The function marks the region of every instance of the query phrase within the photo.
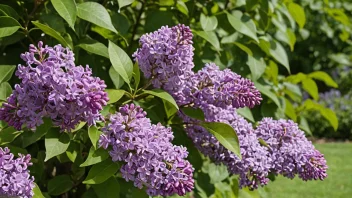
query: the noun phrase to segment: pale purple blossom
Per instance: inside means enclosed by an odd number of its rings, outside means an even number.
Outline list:
[[[177,100],[180,105],[194,104],[197,106],[201,106],[210,104],[224,109],[229,107],[236,108],[249,107],[251,108],[259,104],[262,99],[260,93],[255,87],[253,82],[248,79],[246,79],[228,69],[221,70],[213,63],[205,64],[205,67],[190,77],[185,83],[186,84],[182,90],[182,94],[178,94]]]
[[[34,195],[33,190],[35,186],[34,181],[34,177],[29,174],[28,166],[30,166],[33,164],[30,161],[32,156],[19,154],[19,157],[15,158],[14,156],[7,147],[3,148],[0,147],[0,196],[13,197],[30,198]]]
[[[303,180],[315,180],[319,179],[322,180],[327,177],[327,165],[323,154],[316,150],[312,142],[305,137],[304,132],[300,130],[297,124],[290,120],[274,120],[271,118],[264,118],[259,124],[255,132],[258,137],[263,139],[269,146],[270,157],[272,160],[271,172],[282,175],[289,178],[294,178],[296,174]]]
[[[159,123],[155,125],[151,123],[150,119],[146,118],[146,112],[141,108],[132,104],[120,107],[120,111],[110,117],[110,123],[104,129],[99,141],[101,147],[108,150],[113,161],[121,161],[125,163],[121,168],[122,177],[127,181],[133,181],[135,186],[141,189],[145,187],[149,195],[154,196],[160,195],[163,196],[169,196],[175,194],[182,195],[193,190],[194,186],[193,173],[193,167],[186,159],[188,153],[185,147],[173,145],[171,142],[174,137],[170,128],[166,128]]]
[[[142,72],[147,79],[151,80],[154,87],[157,88],[162,88],[172,94],[176,93],[182,89],[184,82],[192,73],[192,68],[194,67],[193,58],[194,52],[193,54],[192,38],[193,36],[189,27],[181,24],[170,28],[167,25],[152,33],[144,34],[140,39],[140,48],[132,55],[138,63]]]
[[[47,46],[43,47],[43,43],[39,42],[38,47],[30,45],[29,51],[20,56],[26,63],[26,65],[19,65],[16,74],[22,82],[20,84],[16,84],[13,92],[0,110],[0,119],[19,130],[25,125],[28,129],[34,129],[43,123],[43,117],[48,117],[52,119],[55,126],[59,126],[63,130],[70,130],[75,128],[75,126],[81,122],[86,122],[90,125],[94,125],[97,120],[104,120],[99,111],[107,104],[108,98],[104,90],[106,86],[103,80],[92,76],[92,71],[89,67],[75,66],[74,61],[74,55],[72,51],[59,45],[52,47]]]

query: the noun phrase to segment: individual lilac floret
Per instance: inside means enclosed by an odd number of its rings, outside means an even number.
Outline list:
[[[146,187],[148,195],[155,196],[159,195],[164,196],[169,196],[175,194],[182,195],[193,190],[194,185],[193,174],[193,166],[185,159],[188,155],[187,149],[181,146],[176,146],[171,143],[173,136],[171,129],[165,127],[160,124],[155,125],[151,123],[150,119],[146,118],[146,113],[139,107],[131,104],[121,107],[119,112],[110,117],[110,122],[103,130],[104,133],[100,137],[99,143],[104,149],[111,148],[110,155],[113,161],[122,161],[126,163],[121,167],[122,176],[128,181],[133,181],[135,186],[140,188]]]
[[[262,99],[259,91],[255,87],[253,82],[248,79],[246,79],[228,69],[221,70],[214,63],[210,63],[206,64],[204,68],[193,75],[186,81],[186,85],[184,89],[182,94],[184,97],[179,99],[178,98],[180,105],[193,103],[199,106],[210,104],[218,107],[225,108],[231,106],[234,108],[241,108],[246,106],[251,108],[259,104]]]
[[[294,178],[296,174],[305,181],[314,179],[315,180],[319,179],[322,180],[327,177],[327,165],[323,155],[317,150],[315,148],[311,142],[305,137],[304,132],[300,130],[297,124],[290,120],[274,120],[271,118],[264,118],[259,124],[259,125],[255,131],[258,137],[263,139],[269,146],[269,150],[272,160],[272,173],[281,174],[286,177],[290,178]]]
[[[172,94],[178,92],[182,87],[185,81],[192,72],[192,68],[194,67],[193,58],[194,52],[193,54],[192,38],[193,36],[189,27],[180,24],[171,28],[164,26],[155,32],[143,35],[140,39],[140,47],[133,55],[138,63],[145,77],[152,80],[152,83],[155,88],[162,88]]]
[[[271,160],[268,154],[267,148],[261,146],[258,141],[251,124],[249,123],[243,118],[237,114],[234,108],[230,108],[226,110],[210,105],[206,108],[202,108],[206,117],[206,121],[213,122],[222,122],[231,125],[236,132],[240,143],[240,151],[242,156],[242,160],[236,155],[222,146],[218,140],[215,137],[202,127],[194,125],[189,125],[185,128],[187,133],[194,143],[197,149],[201,151],[205,155],[211,158],[216,163],[222,163],[226,165],[230,173],[240,175],[240,187],[248,187],[252,189],[256,188],[260,185],[266,185],[269,181],[267,178],[270,168]]]
[[[21,55],[21,58],[26,61],[26,65],[19,65],[16,74],[22,82],[20,84],[16,84],[13,92],[0,110],[0,119],[19,130],[24,124],[27,128],[34,129],[43,123],[43,117],[48,117],[52,119],[54,124],[64,130],[74,129],[77,124],[82,121],[86,122],[90,125],[95,124],[96,120],[102,120],[103,118],[99,112],[108,101],[107,93],[103,92],[106,86],[103,80],[92,76],[92,71],[89,67],[75,66],[74,61],[74,55],[72,51],[59,45],[52,47],[44,46],[40,41],[37,47],[30,45],[29,51]]]
[[[7,147],[3,148],[0,147],[0,197],[13,197],[30,198],[34,195],[33,190],[35,186],[34,181],[34,177],[31,177],[27,168],[32,165],[31,160],[31,155],[25,155],[19,154],[19,158],[15,158],[14,156]]]

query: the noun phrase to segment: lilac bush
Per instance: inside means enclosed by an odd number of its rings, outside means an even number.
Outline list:
[[[110,149],[109,153],[113,161],[121,161],[125,163],[121,168],[121,172],[126,181],[133,181],[135,186],[141,189],[145,186],[148,194],[152,196],[162,195],[163,196],[169,196],[175,194],[182,195],[193,190],[194,185],[192,165],[185,159],[188,155],[186,148],[181,146],[174,146],[171,142],[174,137],[170,128],[166,128],[159,123],[155,125],[146,117],[146,112],[141,108],[133,104],[121,106],[119,112],[110,117],[110,122],[103,130],[104,134],[100,135],[100,145],[105,149]]]
[[[30,154],[26,155],[19,154],[19,157],[15,158],[14,156],[7,147],[4,148],[0,147],[0,196],[30,198],[34,195],[33,190],[35,186],[34,181],[34,177],[31,177],[29,173],[28,167],[32,165],[31,161],[30,163],[31,158]]]
[[[129,64],[128,56],[120,51],[117,45],[106,47],[100,42],[80,44],[79,47],[106,57],[116,56],[111,62],[112,66],[109,71],[104,65],[101,69],[117,78],[116,83],[123,69],[127,86],[108,90],[104,80],[93,76],[91,68],[76,65],[73,51],[60,45],[45,46],[39,41],[38,46],[30,45],[29,51],[21,55],[25,65],[18,65],[15,74],[20,81],[6,100],[1,99],[0,118],[0,136],[1,144],[18,147],[26,147],[38,153],[34,162],[51,174],[44,174],[40,186],[46,188],[49,195],[56,196],[63,194],[64,197],[92,195],[105,196],[105,187],[115,190],[123,183],[131,181],[136,188],[143,189],[150,196],[192,195],[192,191],[198,184],[193,177],[199,180],[200,169],[188,161],[189,153],[198,152],[209,158],[216,164],[224,164],[231,175],[238,175],[239,187],[253,190],[268,184],[270,175],[281,175],[293,179],[296,175],[303,180],[324,180],[327,176],[327,165],[323,155],[317,150],[293,121],[280,119],[263,118],[256,127],[236,112],[243,107],[253,108],[264,100],[252,81],[239,75],[227,68],[222,70],[214,63],[207,63],[199,72],[191,71],[194,67],[193,36],[190,27],[180,24],[173,27],[165,26],[156,31],[142,36],[139,41],[140,46],[133,55],[146,79],[140,79],[138,67],[125,67],[124,64]],[[16,159],[8,148],[0,149],[0,196],[33,197],[35,184],[27,167],[32,165],[30,155],[20,155]],[[196,149],[173,144],[175,133],[171,130],[173,125],[181,127],[190,139]],[[108,156],[114,163],[122,164],[118,174],[116,165],[104,168],[104,174],[100,175],[102,163]],[[43,122],[44,117],[53,120],[52,125],[37,129]],[[81,122],[87,122],[89,127],[76,128]],[[186,109],[202,115],[192,117]],[[145,90],[150,85],[159,90]],[[45,146],[34,144],[34,142],[43,141]],[[9,76],[1,76],[1,80],[7,81]],[[35,133],[27,133],[27,129],[38,131]],[[93,47],[88,45],[99,46],[99,52]],[[216,123],[214,129],[206,127]],[[112,100],[108,105],[108,93]],[[60,133],[51,127],[61,129]],[[36,167],[35,174],[41,174]],[[47,167],[44,162],[51,160]],[[157,107],[163,110],[154,112]],[[139,86],[140,81],[147,83]],[[45,147],[45,153],[39,150]],[[226,186],[228,181],[222,182]]]
[[[89,67],[75,66],[74,61],[74,55],[72,51],[59,45],[53,47],[43,46],[43,42],[39,42],[38,47],[30,45],[29,51],[20,56],[27,63],[24,65],[19,65],[15,75],[21,80],[21,84],[16,84],[13,92],[0,110],[0,119],[6,121],[9,125],[13,126],[19,131],[24,124],[27,128],[34,129],[43,123],[43,117],[50,117],[53,121],[54,125],[58,126],[63,130],[69,130],[74,129],[77,124],[81,122],[86,122],[90,125],[94,125],[97,120],[104,120],[99,112],[108,101],[107,93],[103,92],[106,86],[103,80],[92,76],[92,71]]]

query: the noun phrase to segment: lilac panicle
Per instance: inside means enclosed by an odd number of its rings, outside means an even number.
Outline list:
[[[110,122],[103,130],[104,133],[100,136],[99,145],[105,149],[111,149],[109,153],[113,161],[122,161],[126,163],[121,167],[122,176],[128,181],[133,181],[136,187],[141,188],[146,187],[148,194],[152,196],[169,196],[174,194],[183,195],[188,192],[192,191],[194,183],[193,176],[193,166],[185,159],[188,155],[187,149],[181,146],[176,146],[171,143],[173,136],[171,128],[167,128],[159,124],[155,125],[151,123],[150,119],[146,118],[146,112],[141,108],[132,104],[128,104],[120,108],[119,112],[110,117]]]
[[[74,128],[79,122],[84,121],[91,125],[95,124],[96,120],[102,120],[103,118],[99,111],[107,104],[108,98],[104,90],[106,86],[103,80],[92,76],[92,71],[89,67],[75,66],[74,61],[74,55],[72,51],[59,45],[52,47],[47,46],[43,47],[43,43],[39,42],[38,47],[30,44],[29,51],[20,56],[26,63],[26,65],[19,65],[16,74],[22,82],[20,84],[16,84],[13,92],[0,110],[0,119],[6,121],[10,125],[20,130],[23,124],[30,129],[34,129],[43,123],[43,117],[50,117],[53,121],[54,125],[58,126],[63,130],[69,130]]]
[[[217,66],[213,63],[205,64],[205,67],[193,75],[186,81],[186,85],[182,92],[182,96],[177,97],[180,98],[178,102],[182,104],[189,104],[193,103],[197,106],[207,105],[210,104],[218,107],[225,108],[231,106],[234,108],[250,107],[251,108],[259,104],[262,99],[259,91],[255,87],[253,82],[248,79],[246,79],[228,69],[222,70]]]
[[[269,180],[267,178],[270,167],[271,160],[268,156],[268,150],[260,145],[253,129],[252,125],[243,118],[237,114],[235,108],[230,108],[225,110],[208,104],[207,108],[203,108],[204,113],[208,122],[222,122],[231,125],[236,132],[239,139],[241,156],[242,154],[242,159],[221,145],[217,139],[205,129],[199,126],[189,124],[186,128],[187,133],[194,143],[197,149],[201,151],[205,155],[211,158],[216,163],[222,163],[226,165],[230,173],[240,175],[240,187],[248,187],[252,189],[256,188],[260,185],[266,185]]]
[[[34,195],[33,190],[35,186],[34,181],[34,177],[31,177],[29,173],[28,166],[31,166],[33,164],[30,161],[32,156],[19,154],[19,157],[15,158],[14,156],[7,147],[3,148],[0,147],[0,196],[13,197],[30,198]]]
[[[296,174],[302,179],[306,181],[309,180],[315,180],[319,179],[322,180],[327,177],[327,165],[323,155],[319,151],[315,149],[312,143],[305,137],[304,132],[300,130],[297,124],[290,120],[274,120],[271,118],[264,118],[259,124],[259,125],[255,131],[258,137],[263,139],[269,146],[270,157],[273,159],[271,170],[273,173],[280,174],[289,178],[294,178]]]
[[[162,88],[172,94],[176,93],[182,89],[184,82],[192,72],[192,68],[194,67],[193,58],[193,53],[192,38],[193,36],[189,27],[181,24],[170,28],[168,26],[164,26],[155,32],[143,35],[140,39],[140,47],[133,55],[138,62],[141,70],[146,78],[152,80],[152,83],[155,88]]]

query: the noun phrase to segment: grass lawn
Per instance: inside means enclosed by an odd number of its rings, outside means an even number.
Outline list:
[[[319,151],[323,153],[327,161],[329,169],[328,170],[328,177],[323,181],[311,181],[305,182],[297,178],[292,180],[282,177],[278,177],[275,181],[268,184],[268,191],[269,189],[268,197],[273,198],[347,198],[352,197],[352,143],[325,143],[323,144],[317,144],[316,147]]]

